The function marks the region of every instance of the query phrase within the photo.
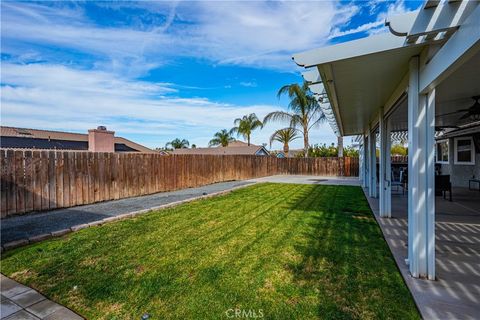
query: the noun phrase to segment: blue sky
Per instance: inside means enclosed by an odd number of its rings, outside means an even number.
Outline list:
[[[60,130],[85,133],[89,128],[105,125],[120,135],[151,147],[159,147],[176,137],[185,138],[199,146],[205,146],[214,133],[224,128],[231,128],[234,119],[254,111],[260,118],[269,112],[286,108],[287,101],[276,99],[276,92],[282,85],[302,81],[299,68],[290,60],[293,53],[387,31],[382,25],[386,16],[417,9],[422,3],[417,1],[342,1],[338,2],[318,1],[303,2],[293,1],[167,1],[117,2],[101,1],[63,2],[59,1],[35,2],[1,1],[1,125]],[[336,141],[329,125],[325,124],[311,132],[311,143],[330,143]],[[273,130],[286,125],[269,125],[252,136],[252,143],[266,143]],[[292,147],[301,147],[301,140],[297,140]]]

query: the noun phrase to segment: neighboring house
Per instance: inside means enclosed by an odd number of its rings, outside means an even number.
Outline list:
[[[108,131],[105,127],[101,126],[96,129],[88,130],[88,134],[84,134],[56,131],[0,126],[0,148],[25,149],[54,150],[64,150],[102,152],[131,152],[154,153],[155,151],[124,138],[120,137],[115,137],[113,131]]]
[[[248,144],[249,143],[245,142],[239,140],[235,140],[231,142],[228,145],[228,147],[241,147],[248,146]],[[256,146],[258,145],[250,144],[250,146]]]
[[[271,150],[269,151],[270,155],[278,158],[286,158],[286,156],[284,152],[283,151]]]
[[[304,149],[290,149],[287,157],[293,158],[304,157]]]
[[[480,179],[480,123],[466,126],[448,131],[436,138],[436,162],[440,167],[441,174],[446,174],[450,175],[451,182],[453,187],[469,187],[469,179]]]
[[[298,65],[307,69],[303,74],[311,90],[318,99],[322,109],[337,136],[348,136],[361,135],[360,166],[360,179],[370,198],[377,198],[380,218],[388,218],[392,216],[391,165],[390,147],[392,134],[408,131],[408,203],[404,205],[408,214],[408,252],[406,258],[410,274],[414,277],[436,279],[435,234],[444,232],[435,228],[436,210],[435,187],[437,181],[445,181],[435,176],[435,154],[436,134],[447,128],[462,128],[457,131],[445,134],[448,144],[438,140],[439,158],[446,165],[441,169],[451,174],[451,183],[459,185],[467,184],[474,174],[479,179],[478,129],[465,128],[480,120],[480,8],[480,1],[434,1],[428,0],[419,10],[387,18],[383,32],[373,34],[367,37],[295,54],[293,58]],[[379,173],[376,168],[376,145],[380,148]],[[478,201],[480,197],[472,197],[470,201]],[[449,217],[456,217],[455,211]]]
[[[230,143],[228,147],[220,147],[198,148],[193,148],[189,149],[185,148],[181,149],[177,149],[170,152],[171,154],[180,155],[178,154],[205,155],[247,155],[266,156],[270,155],[264,146],[260,146],[251,144],[249,147],[246,143],[239,141],[235,141]]]

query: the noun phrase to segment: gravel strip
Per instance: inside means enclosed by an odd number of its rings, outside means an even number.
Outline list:
[[[78,230],[95,225],[126,218],[152,210],[174,205],[234,189],[252,184],[252,181],[233,181],[219,183],[200,187],[160,193],[144,196],[111,201],[38,213],[34,213],[2,219],[1,228],[1,246],[6,250],[48,238],[44,235],[60,236],[72,231]]]

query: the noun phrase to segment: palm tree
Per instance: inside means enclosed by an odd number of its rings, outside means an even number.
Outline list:
[[[179,140],[181,139],[177,138],[169,142],[165,145],[166,150],[167,149],[170,147],[174,149],[177,149],[188,148],[189,144],[189,141],[185,139]]]
[[[277,141],[283,144],[283,150],[286,156],[288,156],[289,148],[289,143],[294,140],[299,138],[298,134],[298,130],[292,127],[288,128],[280,129],[274,132],[270,138],[270,148],[274,141]]]
[[[230,142],[234,141],[234,138],[232,137],[232,133],[227,130],[228,129],[224,129],[214,134],[214,138],[209,141],[209,146],[218,146],[227,147]]]
[[[241,135],[246,139],[249,146],[250,146],[250,139],[252,131],[258,128],[262,128],[263,124],[258,118],[255,113],[251,113],[240,118],[235,119],[234,123],[235,127],[230,130],[230,134],[236,134],[237,136]]]
[[[289,123],[289,126],[298,130],[303,135],[304,145],[304,153],[306,158],[309,145],[309,130],[326,120],[326,118],[321,109],[319,104],[310,91],[306,82],[304,82],[303,85],[293,84],[283,86],[277,93],[278,98],[285,94],[290,98],[290,102],[288,108],[290,112],[280,111],[275,111],[267,114],[263,121],[264,125],[269,122],[285,122]]]

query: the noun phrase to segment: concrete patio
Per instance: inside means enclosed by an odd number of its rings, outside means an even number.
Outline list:
[[[0,273],[1,299],[1,305],[0,318],[3,320],[33,320],[37,319],[50,320],[80,320],[84,319],[69,309],[48,299],[36,291],[13,280]]]
[[[400,192],[392,193],[392,218],[380,218],[378,212],[378,199],[367,197],[371,207],[383,231],[386,240],[389,245],[402,274],[419,308],[422,315],[425,319],[478,319],[480,312],[480,192],[456,187],[453,191],[453,202],[445,200],[441,197],[436,197],[436,258],[437,280],[433,281],[420,279],[415,279],[410,276],[405,260],[407,256],[407,195]]]

